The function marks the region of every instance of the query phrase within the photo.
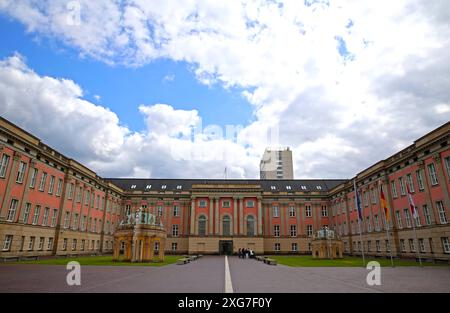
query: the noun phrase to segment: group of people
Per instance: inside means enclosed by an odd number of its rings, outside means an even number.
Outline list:
[[[238,254],[239,258],[247,259],[250,258],[255,258],[255,254],[253,250],[244,248],[239,248],[238,250]]]

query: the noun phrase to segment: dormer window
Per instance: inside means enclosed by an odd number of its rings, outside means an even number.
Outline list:
[[[302,190],[307,190],[307,187],[303,185],[301,187]]]
[[[166,185],[162,185],[161,188],[162,189],[166,189],[168,187]]]
[[[288,190],[291,190],[292,189],[290,185],[286,186],[287,191]]]
[[[132,189],[136,189],[136,185],[131,185],[130,189],[131,188]]]
[[[318,185],[319,186],[316,186],[317,191],[318,190],[321,190],[322,188],[322,187]]]
[[[146,185],[146,189],[151,189],[152,185]]]
[[[182,185],[177,185],[176,189],[179,190],[183,189],[182,188]]]
[[[271,186],[271,190],[276,190],[276,187],[275,186]]]

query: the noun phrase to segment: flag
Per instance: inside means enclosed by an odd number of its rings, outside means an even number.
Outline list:
[[[356,181],[354,181],[355,199],[356,208],[358,212],[358,216],[360,221],[362,221],[363,220],[362,213],[361,203],[359,195],[357,191],[356,185]]]
[[[389,211],[387,207],[386,200],[382,187],[382,184],[381,187],[380,185],[381,189],[380,195],[381,201],[380,201],[385,214],[386,220],[387,221],[391,220],[390,219]]]
[[[406,184],[408,196],[408,200],[409,200],[410,207],[412,214],[413,217],[416,218],[418,217],[418,213],[412,197],[412,193],[411,192],[408,184]]]

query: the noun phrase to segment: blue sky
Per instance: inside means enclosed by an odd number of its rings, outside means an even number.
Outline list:
[[[171,0],[134,1],[78,0],[71,2],[80,5],[75,9],[67,7],[68,1],[2,0],[0,6],[0,115],[31,132],[58,151],[81,162],[104,177],[223,178],[225,165],[230,178],[259,178],[259,160],[267,146],[289,146],[293,152],[295,178],[348,178],[411,144],[414,140],[450,120],[450,94],[447,81],[450,76],[450,48],[450,1],[431,2],[419,0],[374,1],[282,0],[201,1]],[[215,125],[227,136],[225,125],[244,126],[235,138],[212,136],[204,126]],[[187,135],[201,120],[203,129],[194,140]]]
[[[203,125],[216,124],[223,127],[230,124],[247,126],[254,119],[251,106],[241,94],[242,89],[236,88],[224,89],[220,83],[208,86],[199,82],[186,62],[177,62],[167,59],[159,59],[141,67],[112,66],[90,58],[80,58],[76,50],[55,40],[28,33],[23,25],[0,14],[0,59],[13,55],[16,51],[26,58],[28,66],[40,75],[71,79],[83,88],[85,99],[109,108],[118,114],[121,122],[133,131],[141,131],[144,127],[144,121],[138,110],[140,104],[152,105],[158,103],[169,104],[176,109],[191,110],[196,109],[202,118]],[[102,99],[96,100],[93,95],[99,95]]]

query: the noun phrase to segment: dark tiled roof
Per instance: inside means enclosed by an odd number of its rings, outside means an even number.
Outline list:
[[[316,179],[294,180],[270,180],[248,179],[152,179],[130,178],[106,178],[105,180],[110,182],[122,189],[126,191],[186,191],[191,189],[193,184],[246,184],[261,185],[263,191],[273,191],[277,192],[286,191],[328,191],[347,181],[342,179]]]

